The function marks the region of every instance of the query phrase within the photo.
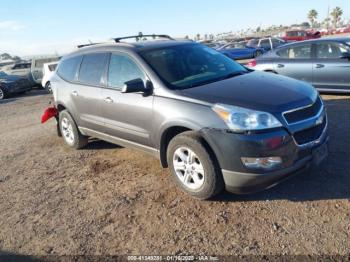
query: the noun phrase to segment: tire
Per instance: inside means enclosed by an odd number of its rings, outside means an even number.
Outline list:
[[[172,176],[176,183],[182,190],[196,198],[204,200],[214,197],[224,189],[224,183],[221,171],[213,154],[209,148],[207,147],[202,138],[198,136],[195,132],[189,131],[180,134],[174,137],[170,142],[167,149],[167,161],[172,173]]]
[[[52,93],[51,84],[52,83],[48,82],[45,84],[45,88],[43,89],[45,89],[47,93],[51,94]]]
[[[84,147],[88,144],[88,137],[82,135],[78,129],[76,124],[72,117],[67,110],[64,110],[60,112],[59,117],[59,122],[60,132],[66,143],[69,146],[76,149],[80,149]]]
[[[5,90],[1,85],[0,88],[0,100],[4,100],[7,96],[7,94]]]

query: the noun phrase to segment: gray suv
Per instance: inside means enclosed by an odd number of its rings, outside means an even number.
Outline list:
[[[251,71],[216,51],[198,43],[177,41],[163,35],[159,36],[151,35],[158,40],[138,41],[129,44],[123,40],[131,37],[115,39],[114,43],[97,44],[82,48],[61,59],[55,74],[51,80],[60,134],[68,145],[74,148],[83,148],[88,142],[88,137],[94,137],[124,146],[139,149],[158,157],[163,167],[169,167],[178,186],[193,196],[202,199],[210,198],[225,189],[235,193],[250,193],[271,187],[287,177],[305,170],[313,164],[319,164],[327,155],[327,117],[323,103],[316,90],[309,84],[289,78],[262,72]]]

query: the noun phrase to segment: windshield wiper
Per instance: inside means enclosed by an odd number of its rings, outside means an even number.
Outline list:
[[[238,72],[234,72],[229,74],[222,77],[217,78],[208,80],[206,81],[201,82],[192,84],[188,87],[186,88],[191,88],[200,86],[216,82],[231,78],[249,73],[250,72],[240,71]],[[185,87],[184,89],[186,89]]]
[[[223,80],[231,78],[242,75],[246,74],[248,72],[240,71],[238,72],[234,72],[222,77],[220,80]]]

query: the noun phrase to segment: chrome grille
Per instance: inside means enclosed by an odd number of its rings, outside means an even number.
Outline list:
[[[288,124],[294,124],[305,120],[313,117],[317,115],[323,107],[322,101],[321,101],[320,97],[317,97],[316,101],[311,105],[298,109],[290,111],[283,113],[284,118]]]

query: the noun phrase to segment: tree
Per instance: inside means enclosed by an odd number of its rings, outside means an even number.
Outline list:
[[[308,14],[308,18],[312,27],[316,26],[315,25],[316,20],[318,15],[318,13],[315,9],[311,9],[313,10],[310,10]]]
[[[304,22],[300,25],[305,28],[310,28],[310,24],[308,22]]]
[[[197,40],[200,40],[200,34],[199,33],[195,36],[197,36]]]
[[[4,53],[0,55],[1,59],[5,60],[12,59],[11,55],[8,54],[8,53]]]
[[[330,22],[330,18],[328,17],[326,17],[323,21],[322,23],[325,28],[329,29]]]
[[[330,15],[332,16],[332,19],[333,27],[336,28],[341,19],[342,14],[343,16],[343,10],[339,7],[335,7],[337,8],[334,8]]]

